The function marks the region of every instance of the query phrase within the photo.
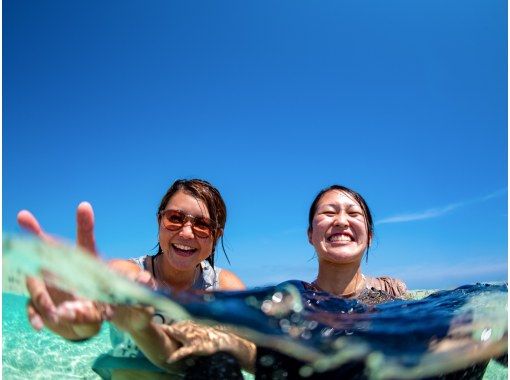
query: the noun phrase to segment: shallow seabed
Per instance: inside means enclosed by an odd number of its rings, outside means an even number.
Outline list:
[[[111,348],[108,326],[105,324],[97,336],[85,342],[74,343],[65,340],[47,331],[35,332],[29,324],[25,313],[26,297],[3,293],[2,298],[3,313],[2,318],[2,343],[3,347],[2,360],[2,378],[10,380],[69,379],[99,379],[98,375],[91,369],[91,365],[100,354],[105,353]],[[253,375],[245,374],[245,379],[253,379]]]

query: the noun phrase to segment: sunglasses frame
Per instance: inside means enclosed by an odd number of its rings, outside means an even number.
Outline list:
[[[164,228],[170,231],[177,231],[183,228],[185,224],[189,221],[191,223],[191,227],[193,232],[197,237],[205,239],[215,235],[214,234],[217,229],[216,224],[213,220],[205,217],[198,217],[190,214],[186,214],[183,210],[169,209],[165,209],[157,213],[160,218],[160,224],[161,222],[167,212],[172,212],[177,213],[184,217],[183,221],[177,229],[171,229],[166,226],[164,222],[163,223]],[[201,220],[210,226],[208,227],[209,233],[205,236],[201,236],[202,232],[197,233],[196,228],[196,220]]]

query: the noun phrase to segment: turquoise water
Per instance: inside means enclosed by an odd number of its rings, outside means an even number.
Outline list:
[[[3,292],[23,294],[26,275],[41,276],[43,273],[57,285],[90,299],[110,303],[151,305],[174,320],[194,319],[234,326],[238,332],[261,346],[273,348],[308,363],[300,368],[320,372],[358,360],[362,362],[368,375],[373,379],[417,378],[451,372],[504,354],[507,350],[508,317],[507,313],[508,289],[506,284],[475,284],[438,292],[424,298],[428,292],[416,294],[418,300],[385,302],[377,291],[368,291],[360,295],[360,300],[347,300],[316,291],[300,281],[291,281],[272,287],[255,289],[245,292],[215,292],[204,294],[154,292],[119,275],[77,248],[46,244],[40,241],[20,238],[3,238]],[[3,293],[3,376],[8,379],[78,378],[97,379],[90,366],[98,355],[110,349],[108,330],[106,324],[98,336],[86,342],[78,343],[68,342],[46,331],[38,333],[32,330],[26,318],[25,310],[26,298]],[[493,361],[485,375],[487,379],[507,379],[507,368]]]
[[[26,297],[2,293],[2,304],[3,308],[2,323],[2,340],[3,350],[2,354],[3,374],[3,379],[50,379],[54,378],[73,379],[96,379],[100,378],[91,370],[91,364],[98,355],[107,351],[110,347],[108,331],[105,325],[100,334],[87,342],[77,343],[69,342],[44,330],[38,333],[33,330],[28,322],[25,312]]]
[[[2,293],[2,307],[3,311],[2,320],[2,379],[22,380],[31,379],[36,380],[59,379],[101,379],[91,368],[92,364],[99,355],[105,353],[111,348],[108,323],[105,323],[98,335],[88,341],[76,343],[67,341],[44,329],[39,332],[34,331],[28,322],[25,312],[27,297]],[[246,380],[254,379],[252,375],[248,373],[243,373]]]
[[[35,332],[28,323],[25,312],[26,297],[18,296],[3,293],[2,303],[3,309],[2,327],[3,331],[3,379],[43,379],[54,378],[77,379],[96,379],[100,378],[91,370],[91,365],[97,356],[108,351],[110,347],[108,328],[104,326],[99,335],[88,341],[79,343],[69,342],[46,331]],[[494,360],[490,363],[483,379],[499,380],[508,378],[508,369]]]

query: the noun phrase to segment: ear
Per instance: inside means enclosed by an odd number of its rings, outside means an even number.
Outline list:
[[[220,228],[216,230],[215,235],[215,239],[218,240],[223,234],[223,230],[224,229]]]
[[[313,245],[312,240],[312,230],[310,227],[307,232],[308,238],[309,243],[312,245]]]
[[[369,231],[368,238],[368,244],[366,245],[371,246],[373,234],[370,232]]]

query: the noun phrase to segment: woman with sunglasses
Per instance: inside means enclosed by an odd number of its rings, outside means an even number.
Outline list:
[[[242,290],[244,286],[240,279],[231,272],[214,266],[215,246],[220,238],[223,247],[222,237],[226,221],[226,206],[218,190],[206,181],[197,179],[176,181],[168,190],[160,202],[157,214],[159,230],[158,251],[156,255],[148,255],[128,260],[112,260],[110,266],[132,278],[155,286],[170,288],[173,292],[193,289],[206,291],[217,290]],[[31,297],[28,308],[29,321],[38,331],[45,325],[56,333],[70,340],[83,340],[95,335],[99,330],[102,320],[112,317],[111,310],[100,307],[94,303],[76,299],[70,295],[49,287],[35,279],[27,279],[27,286]],[[162,345],[168,349],[176,348],[177,344],[159,329],[158,323],[166,323],[165,317],[158,313],[154,322],[148,313],[132,308],[118,308],[112,321],[118,328],[136,336],[136,341],[146,353],[158,352]],[[118,368],[119,374],[124,364],[122,358],[133,357],[140,359],[141,364],[134,367],[152,371],[158,369],[147,361],[128,337],[113,329],[112,338],[115,346],[108,361],[104,359],[96,364],[96,371],[106,378],[110,376],[112,368]],[[94,253],[95,247],[93,232],[94,219],[91,206],[83,202],[78,208],[78,244]],[[42,230],[37,221],[27,210],[18,213],[18,222],[22,227],[46,240],[51,239]],[[118,358],[116,363],[112,363],[113,358]],[[133,376],[133,370],[127,371]],[[129,369],[134,366],[130,362]]]
[[[178,180],[170,187],[162,199],[157,212],[157,218],[159,229],[158,251],[156,255],[148,255],[128,260],[117,260],[112,263],[115,267],[128,271],[148,271],[157,284],[168,287],[174,291],[193,289],[204,290],[232,290],[245,289],[240,279],[231,272],[214,266],[216,244],[220,240],[223,249],[223,232],[226,221],[226,206],[217,189],[207,182],[199,179]]]

